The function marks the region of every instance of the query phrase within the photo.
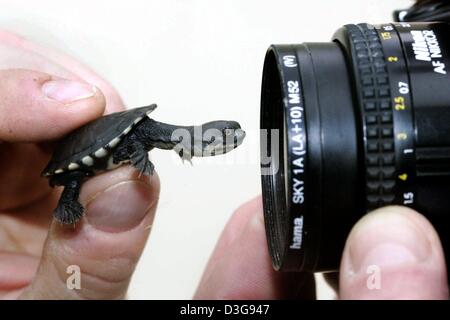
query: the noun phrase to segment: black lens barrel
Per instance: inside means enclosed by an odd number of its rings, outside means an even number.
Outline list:
[[[450,49],[444,35],[450,35],[450,25],[443,23],[410,24],[402,23],[376,26],[366,24],[348,25],[337,31],[331,43],[308,43],[297,45],[271,46],[267,52],[263,75],[261,110],[261,126],[262,130],[261,149],[263,156],[268,147],[270,132],[277,131],[280,136],[269,146],[273,162],[262,164],[262,185],[267,236],[274,267],[279,270],[316,271],[329,271],[337,269],[348,232],[356,221],[368,211],[386,205],[395,204],[406,205],[416,209],[426,216],[438,230],[447,253],[449,245],[450,213],[450,84],[448,53]]]

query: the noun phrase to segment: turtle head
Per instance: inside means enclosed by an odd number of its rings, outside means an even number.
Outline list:
[[[202,137],[201,143],[203,156],[210,156],[227,153],[240,145],[243,141],[246,135],[245,131],[241,129],[241,127],[239,123],[235,121],[227,121],[221,120],[206,123],[202,125]]]

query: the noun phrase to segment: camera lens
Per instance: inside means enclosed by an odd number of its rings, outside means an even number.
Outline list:
[[[450,61],[450,26],[446,23],[396,23],[374,26],[367,24],[347,25],[338,30],[330,43],[310,43],[271,46],[266,55],[263,74],[261,105],[261,170],[264,212],[268,244],[275,269],[285,271],[332,271],[338,268],[346,237],[356,221],[369,211],[387,205],[404,205],[415,209],[427,217],[438,231],[447,257],[450,244]]]

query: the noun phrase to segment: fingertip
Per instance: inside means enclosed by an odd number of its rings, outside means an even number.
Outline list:
[[[60,121],[64,119],[70,119],[70,122],[66,123],[63,127],[58,128],[54,134],[55,137],[58,138],[65,134],[70,132],[104,115],[106,108],[106,101],[103,92],[98,88],[89,84],[85,85],[92,88],[92,95],[77,100],[73,102],[64,104],[59,110],[58,114],[54,112],[54,108],[50,106],[49,113],[54,113],[54,121]]]
[[[109,232],[121,232],[132,229],[141,224],[145,219],[146,224],[151,224],[153,220],[157,203],[159,198],[160,184],[159,177],[156,172],[150,177],[139,174],[133,167],[125,167],[97,176],[90,180],[82,190],[80,196],[80,200],[86,209],[86,221],[92,226],[97,229]]]
[[[236,214],[244,213],[245,212],[249,212],[262,211],[262,197],[263,196],[259,195],[239,206],[235,211]]]
[[[227,224],[209,261],[195,294],[194,299],[263,299],[302,298],[311,298],[315,296],[314,280],[312,274],[294,273],[284,273],[278,272],[273,269],[266,238],[261,195],[238,207]]]
[[[84,124],[101,116],[105,109],[105,97],[99,89],[89,84],[78,81],[74,81],[63,79],[47,74],[30,70],[18,69],[0,70],[0,79],[2,83],[0,90],[0,98],[3,102],[0,111],[2,115],[0,122],[0,136],[2,140],[28,142],[58,139]]]
[[[227,223],[222,232],[220,238],[212,255],[209,262],[213,263],[216,259],[216,255],[229,246],[243,233],[245,229],[252,219],[259,221],[263,221],[262,197],[263,196],[259,195],[254,198],[240,205],[234,212]],[[263,223],[261,222],[261,226]]]
[[[228,229],[233,230],[240,229],[246,225],[247,221],[253,217],[253,216],[257,215],[262,217],[263,211],[262,197],[263,196],[259,195],[254,198],[246,202],[238,207],[234,212],[229,222],[230,226],[227,226]]]
[[[85,124],[102,116],[105,110],[106,103],[104,95],[100,89],[88,83],[64,79],[52,76],[47,77],[45,74],[33,82],[35,82],[29,90],[36,93],[35,100],[30,107],[31,115],[38,113],[42,116],[36,119],[41,121],[37,124],[47,128],[41,135],[40,139],[51,140],[57,139]]]
[[[438,235],[428,220],[414,210],[405,207],[391,206],[373,211],[362,218],[351,231],[347,240],[342,259],[340,274],[340,294],[342,298],[360,299],[369,298],[395,299],[414,298],[424,299],[448,297],[447,279],[445,261]]]

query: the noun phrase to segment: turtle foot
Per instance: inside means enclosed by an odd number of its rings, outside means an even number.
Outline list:
[[[69,202],[59,203],[53,214],[54,218],[61,223],[67,225],[72,225],[77,223],[81,218],[83,216],[84,210],[83,206],[77,201],[71,201]]]
[[[148,176],[152,176],[154,172],[154,166],[152,162],[148,159],[148,154],[146,153],[139,152],[134,154],[131,158],[131,161],[134,167],[139,171],[139,175],[143,174]]]
[[[193,163],[192,158],[185,158],[181,157],[181,158],[183,165],[186,160],[191,166],[193,166]]]
[[[154,172],[154,166],[151,161],[150,161],[147,159],[140,162],[143,164],[137,167],[140,173],[141,174],[139,175],[144,174],[148,176],[152,176]]]
[[[179,150],[175,150],[176,154],[177,153],[181,160],[184,165],[185,160],[186,161],[193,167],[192,156],[189,152],[185,152],[185,150],[187,149],[183,148]]]

